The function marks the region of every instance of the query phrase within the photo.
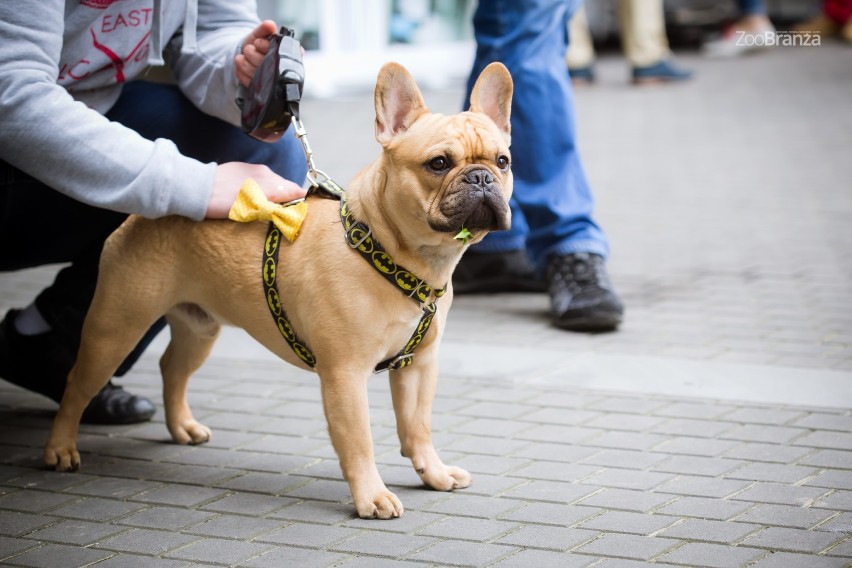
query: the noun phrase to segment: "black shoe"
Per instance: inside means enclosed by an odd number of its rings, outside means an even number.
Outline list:
[[[616,329],[622,320],[624,308],[614,291],[608,277],[603,258],[599,255],[586,253],[577,253],[565,255],[554,255],[549,261],[546,273],[551,302],[551,317],[555,326],[574,331],[610,331]]]
[[[84,412],[81,421],[90,424],[132,424],[147,421],[154,415],[156,408],[149,399],[129,393],[119,386],[114,385],[111,380],[91,401]]]
[[[596,78],[593,65],[579,68],[568,68],[569,77],[575,86],[582,86],[594,84]]]
[[[0,324],[0,378],[25,389],[45,396],[58,403],[62,399],[68,375],[74,363],[75,355],[60,343],[52,332],[29,336],[22,335],[13,326],[19,310],[10,310]],[[146,398],[133,395],[109,382],[92,400],[83,415],[82,422],[104,424],[129,424],[149,420],[156,410],[152,402]]]
[[[669,60],[664,60],[652,65],[645,67],[634,67],[632,70],[632,80],[634,84],[672,82],[679,82],[689,80],[692,76],[692,72],[678,68]]]
[[[492,253],[479,253],[467,251],[459,262],[453,274],[453,289],[456,294],[493,293],[506,292],[542,292],[546,290],[544,282],[536,276],[534,268],[523,250]]]

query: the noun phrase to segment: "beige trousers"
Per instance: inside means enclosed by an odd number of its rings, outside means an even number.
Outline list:
[[[618,17],[623,50],[630,64],[634,67],[644,67],[652,65],[670,57],[669,45],[666,34],[663,7],[663,0],[618,0]],[[594,62],[595,54],[584,5],[574,15],[569,23],[569,47],[566,54],[566,62],[570,70],[590,66]]]

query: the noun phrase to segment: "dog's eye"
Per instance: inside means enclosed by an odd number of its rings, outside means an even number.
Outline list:
[[[510,162],[508,157],[504,155],[500,155],[497,159],[497,164],[500,169],[504,171],[508,169]]]
[[[432,170],[436,172],[442,172],[450,168],[450,163],[449,159],[444,156],[439,156],[434,158],[428,163],[428,167]]]

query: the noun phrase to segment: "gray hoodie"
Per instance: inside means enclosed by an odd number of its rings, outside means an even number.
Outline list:
[[[54,188],[78,200],[104,208],[154,217],[177,213],[197,220],[204,217],[215,174],[215,164],[205,164],[180,154],[172,142],[161,139],[151,142],[133,131],[102,117],[118,99],[123,82],[138,78],[149,65],[164,65],[164,55],[183,93],[204,112],[239,125],[239,111],[234,102],[238,86],[234,71],[234,58],[246,36],[259,24],[254,2],[237,0],[42,0],[22,2],[2,0],[0,8],[0,158]]]

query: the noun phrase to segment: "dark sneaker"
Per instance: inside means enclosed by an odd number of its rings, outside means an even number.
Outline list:
[[[614,291],[608,277],[603,258],[599,255],[586,253],[577,253],[565,255],[554,255],[547,265],[546,276],[551,302],[551,317],[555,326],[574,331],[610,331],[616,329],[622,320],[624,308]]]
[[[32,336],[21,335],[14,327],[14,320],[20,310],[10,310],[0,324],[0,378],[25,389],[45,396],[58,403],[62,399],[69,371],[73,366],[75,355],[62,345],[51,332]],[[109,382],[92,400],[83,415],[83,422],[105,424],[130,424],[149,420],[157,408],[146,398],[133,395]]]
[[[454,293],[461,294],[512,292],[542,292],[546,290],[544,282],[536,276],[534,268],[523,250],[494,253],[479,253],[467,251],[459,262],[453,274],[453,285]]]
[[[634,67],[632,70],[632,79],[634,84],[656,83],[667,82],[675,82],[686,81],[692,77],[691,71],[678,68],[669,60],[663,60],[653,65],[645,67]]]
[[[111,380],[91,401],[84,412],[82,418],[82,423],[97,424],[130,424],[147,421],[154,415],[156,408],[149,399],[129,393],[119,386],[114,385]]]
[[[577,68],[568,68],[569,77],[575,86],[584,86],[593,84],[596,80],[594,68],[590,65],[585,67]]]

